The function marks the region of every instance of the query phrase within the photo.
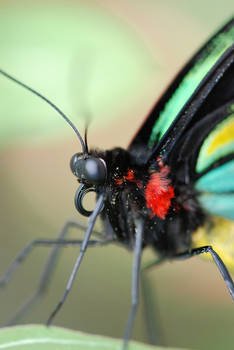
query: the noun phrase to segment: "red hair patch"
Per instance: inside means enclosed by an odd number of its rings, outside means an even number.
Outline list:
[[[150,175],[150,179],[146,186],[145,193],[146,204],[147,208],[151,209],[153,214],[157,215],[159,218],[164,219],[168,212],[171,204],[171,199],[175,197],[174,190],[172,186],[170,185],[170,181],[167,176],[169,172],[169,168],[166,166],[161,166],[159,172],[154,173]]]
[[[122,177],[124,178],[116,178],[115,180],[115,184],[117,185],[121,185],[125,182],[127,181],[136,183],[136,185],[140,188],[144,187],[143,186],[141,182],[142,181],[137,180],[135,177],[134,171],[132,169],[128,169],[127,173],[128,174]]]
[[[124,179],[128,181],[135,182],[135,178],[134,171],[132,169],[128,169],[127,175],[123,177],[125,178]]]

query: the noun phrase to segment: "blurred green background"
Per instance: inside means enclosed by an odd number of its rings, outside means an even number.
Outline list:
[[[172,1],[107,0],[97,1],[8,1],[0,1],[0,54],[1,68],[38,90],[56,103],[75,123],[82,133],[88,116],[90,123],[88,138],[89,145],[104,149],[116,146],[126,147],[155,101],[179,69],[210,35],[233,14],[233,1]],[[85,224],[85,219],[77,215],[72,201],[78,184],[69,169],[70,156],[81,149],[73,132],[57,114],[36,97],[0,76],[0,146],[0,199],[1,203],[0,252],[0,272],[3,273],[14,256],[30,241],[36,238],[54,238],[67,218],[75,217]],[[165,345],[195,349],[233,349],[233,304],[214,265],[195,258],[190,261],[165,264],[149,272],[153,294],[157,300],[155,312],[162,330]],[[56,319],[55,324],[88,332],[118,337],[122,336],[130,304],[130,287],[132,254],[120,247],[93,248],[88,251],[68,300]],[[16,274],[6,290],[2,291],[0,299],[0,321],[2,326],[12,316],[17,308],[33,291],[49,251],[47,247],[35,251]],[[78,250],[74,248],[65,248],[62,254],[48,293],[32,312],[21,322],[44,323],[62,294]],[[134,339],[146,341],[144,322],[140,308],[134,330]],[[151,258],[154,254],[149,250],[144,253],[144,262]],[[70,237],[77,237],[77,232],[73,232]]]

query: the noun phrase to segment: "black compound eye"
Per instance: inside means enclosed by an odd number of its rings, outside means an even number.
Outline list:
[[[81,153],[76,153],[71,159],[70,163],[70,167],[73,174],[80,179],[82,179],[84,176],[84,165],[85,159],[84,161],[83,154]]]
[[[103,159],[99,158],[94,158],[89,157],[91,158],[86,159],[84,163],[84,176],[88,183],[92,184],[93,185],[97,184],[101,184],[105,182],[107,174],[106,165],[105,161]]]
[[[85,158],[83,153],[76,153],[71,159],[70,164],[71,170],[76,177],[77,177],[80,182],[86,183],[91,185],[95,185],[104,183],[106,179],[107,174],[106,165],[105,161],[103,159],[94,157],[87,156],[87,154]]]

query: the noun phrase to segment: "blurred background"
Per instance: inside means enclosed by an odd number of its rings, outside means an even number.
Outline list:
[[[233,14],[233,0],[184,1],[97,0],[69,1],[6,1],[0,1],[0,54],[1,68],[38,90],[60,107],[72,120],[83,135],[86,118],[90,121],[88,136],[89,145],[104,149],[116,146],[127,147],[151,107],[181,67],[210,35]],[[36,238],[55,238],[63,224],[69,218],[76,218],[86,225],[86,219],[78,216],[73,203],[77,183],[69,168],[69,162],[72,155],[81,149],[73,131],[50,107],[28,92],[1,76],[0,81],[0,218],[0,272],[2,276],[14,256],[28,243]],[[165,345],[195,349],[233,349],[233,307],[231,299],[214,265],[195,258],[190,261],[165,264],[149,271],[152,295],[157,302],[152,307],[162,330]],[[116,337],[122,337],[130,304],[130,290],[132,254],[120,247],[109,247],[88,249],[78,277],[66,303],[56,319],[54,324],[82,331]],[[1,291],[0,304],[0,321],[3,326],[14,313],[22,302],[33,292],[49,252],[49,248],[37,248],[20,268],[5,290]],[[78,250],[70,247],[63,250],[48,292],[36,307],[23,319],[22,323],[44,323],[63,292]],[[147,341],[141,306],[134,329],[134,339]],[[145,263],[155,255],[148,248],[143,256]],[[83,231],[71,233],[70,237],[83,237]]]

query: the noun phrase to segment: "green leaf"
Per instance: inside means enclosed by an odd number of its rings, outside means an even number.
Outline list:
[[[87,334],[70,330],[57,327],[48,327],[40,325],[29,325],[25,326],[18,326],[0,329],[0,349],[35,350],[53,350],[64,349],[68,350],[72,349],[87,350],[91,349],[94,350],[120,350],[121,348],[122,341],[100,336]],[[157,350],[164,349],[161,347],[154,347],[134,342],[132,341],[127,350]],[[167,350],[171,350],[168,347]]]

